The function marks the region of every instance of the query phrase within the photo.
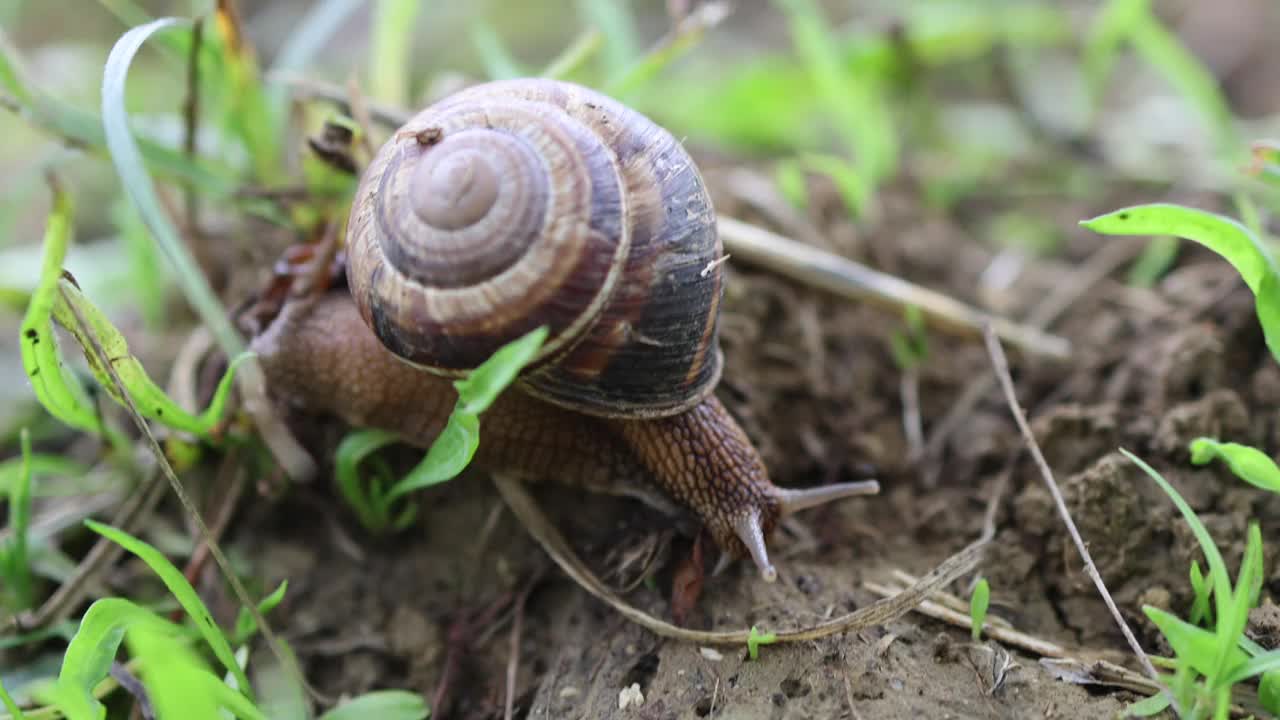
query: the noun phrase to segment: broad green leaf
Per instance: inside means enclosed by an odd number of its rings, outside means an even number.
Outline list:
[[[93,343],[94,338],[112,363],[124,387],[143,416],[162,422],[175,429],[207,437],[221,421],[231,389],[235,370],[252,355],[243,353],[233,361],[219,383],[209,408],[199,416],[193,415],[178,405],[151,379],[138,359],[130,353],[127,340],[96,306],[86,298],[73,283],[64,279],[59,282],[59,297],[53,309],[55,319],[77,339],[97,380],[116,401],[124,404],[114,381],[101,365]],[[84,327],[79,321],[84,318]]]
[[[1188,623],[1169,613],[1151,606],[1144,606],[1143,611],[1160,630],[1173,649],[1180,663],[1185,663],[1202,675],[1214,678],[1216,656],[1218,651],[1218,638],[1215,633]],[[1247,655],[1238,648],[1233,648],[1228,658],[1232,669],[1248,660]]]
[[[1223,443],[1207,437],[1194,439],[1190,445],[1191,460],[1194,465],[1204,465],[1216,459],[1221,459],[1237,477],[1256,487],[1273,492],[1280,493],[1280,469],[1270,457],[1256,448],[1235,443]]]
[[[1150,204],[1126,208],[1082,222],[1082,226],[1104,235],[1174,235],[1195,241],[1217,253],[1232,264],[1255,296],[1257,313],[1272,356],[1280,362],[1280,268],[1265,245],[1241,223],[1220,215],[1172,204]]]
[[[1204,525],[1177,491],[1154,469],[1135,455],[1122,448],[1120,452],[1152,478],[1172,501],[1182,515],[1199,543],[1208,563],[1217,618],[1221,621],[1225,614],[1230,611],[1229,604],[1233,595],[1232,586],[1223,558]]]
[[[158,575],[169,591],[179,602],[224,668],[234,675],[240,688],[246,693],[250,692],[250,685],[239,664],[235,662],[234,654],[226,637],[216,623],[211,614],[185,576],[152,546],[117,529],[91,520],[85,520],[86,526],[120,545],[141,559]]]
[[[977,583],[972,593],[970,602],[971,634],[974,642],[980,640],[989,604],[989,585],[986,579],[982,578]]]
[[[132,657],[140,661],[138,675],[147,691],[147,696],[157,718],[182,718],[186,720],[220,720],[219,704],[206,679],[212,679],[218,684],[222,684],[204,668],[195,654],[171,633],[165,633],[144,624],[130,629],[125,639]]]
[[[121,182],[176,272],[176,280],[198,315],[228,356],[236,356],[244,350],[244,344],[185,244],[160,203],[137,142],[130,127],[125,101],[125,86],[129,68],[140,47],[153,35],[172,28],[190,28],[190,22],[177,18],[163,18],[129,30],[114,45],[104,68],[102,91],[102,116],[108,150]]]
[[[400,690],[381,690],[370,692],[352,699],[324,713],[319,720],[363,720],[367,718],[377,718],[381,720],[423,720],[431,714],[423,697],[418,694]]]
[[[455,382],[459,397],[459,408],[466,413],[478,415],[486,411],[495,399],[514,381],[517,376],[537,355],[548,335],[547,327],[541,327],[504,346],[462,380]]]
[[[161,618],[127,600],[116,598],[104,598],[93,603],[85,613],[75,634],[68,645],[57,681],[51,690],[51,699],[70,720],[99,720],[105,716],[105,707],[94,697],[94,689],[107,675],[126,631],[135,625],[142,623],[165,624]]]
[[[412,471],[393,486],[386,496],[388,502],[415,490],[431,486],[454,478],[466,468],[474,455],[479,443],[479,419],[476,415],[456,409],[438,438],[434,442],[424,458]]]
[[[52,210],[48,218],[44,241],[44,258],[40,276],[21,326],[19,340],[24,368],[38,401],[53,416],[73,428],[96,433],[110,432],[117,443],[122,443],[122,436],[106,428],[76,377],[60,358],[52,326],[52,315],[58,294],[58,285],[71,234],[72,207],[70,196],[55,186]]]

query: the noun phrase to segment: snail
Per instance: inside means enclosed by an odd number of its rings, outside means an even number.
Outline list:
[[[350,425],[393,430],[409,443],[426,448],[444,426],[457,397],[451,384],[503,345],[542,325],[550,331],[536,358],[483,417],[475,465],[528,477],[564,481],[598,491],[636,495],[693,511],[727,557],[750,556],[766,581],[777,578],[765,541],[784,515],[833,500],[879,491],[875,481],[849,482],[807,489],[777,488],[747,435],[713,393],[724,366],[718,339],[723,253],[710,198],[694,161],[670,133],[639,113],[591,89],[560,81],[521,79],[488,83],[460,91],[418,113],[381,148],[363,174],[349,215],[346,238],[346,284],[305,301],[290,301],[253,341],[274,397],[295,409],[338,416]]]

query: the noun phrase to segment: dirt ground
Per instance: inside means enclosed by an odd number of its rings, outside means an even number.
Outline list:
[[[501,718],[516,606],[524,598],[518,641],[516,718],[948,718],[1111,717],[1139,695],[1057,681],[1031,655],[969,640],[968,633],[912,613],[881,628],[804,644],[769,646],[752,662],[742,647],[708,654],[693,645],[656,638],[587,595],[560,573],[503,507],[491,483],[475,473],[426,495],[420,522],[407,532],[382,541],[365,536],[324,485],[308,487],[242,518],[235,541],[271,582],[288,577],[291,590],[277,617],[304,660],[308,678],[330,693],[407,686],[437,700],[437,718]],[[995,385],[987,356],[975,339],[935,334],[918,382],[927,451],[910,461],[900,379],[887,342],[899,319],[732,263],[722,324],[727,366],[719,394],[758,443],[778,484],[800,486],[875,475],[884,493],[804,514],[776,540],[781,581],[768,586],[744,563],[709,579],[687,626],[719,629],[796,627],[866,605],[877,598],[863,584],[899,569],[919,574],[979,536],[988,500],[1003,475],[1009,480],[996,517],[997,535],[980,570],[992,587],[992,612],[1023,632],[1061,644],[1078,656],[1132,664],[1111,618],[1086,577]],[[1218,258],[1187,247],[1177,268],[1155,290],[1138,290],[1110,278],[1140,252],[1142,244],[1069,230],[1068,255],[1055,265],[1034,266],[999,297],[978,296],[980,274],[992,259],[972,228],[923,209],[909,186],[887,193],[880,230],[862,237],[844,223],[835,193],[819,184],[807,219],[834,250],[971,301],[988,300],[1023,318],[1066,293],[1063,314],[1053,327],[1076,345],[1067,364],[1014,354],[1014,373],[1021,400],[1103,576],[1147,649],[1167,652],[1139,610],[1143,602],[1182,611],[1189,606],[1188,564],[1198,554],[1194,540],[1158,488],[1116,452],[1124,446],[1175,481],[1235,565],[1243,545],[1246,517],[1275,528],[1280,502],[1239,484],[1218,467],[1192,468],[1186,450],[1189,439],[1205,433],[1274,449],[1280,373],[1266,353],[1247,290]],[[633,502],[544,486],[538,495],[578,550],[605,578],[630,551],[660,543],[654,580],[627,593],[631,603],[668,618],[673,568],[691,547],[668,520]],[[713,158],[705,170],[721,212],[767,221],[737,197]],[[1046,205],[1062,228],[1117,205]],[[636,684],[644,703],[620,710],[620,693]],[[987,386],[972,408],[957,404],[975,383]],[[1275,559],[1267,559],[1267,592],[1276,590]]]

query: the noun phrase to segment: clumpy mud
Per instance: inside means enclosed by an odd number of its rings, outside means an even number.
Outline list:
[[[968,633],[913,613],[880,628],[809,643],[767,646],[753,662],[742,648],[702,649],[654,637],[587,595],[556,569],[507,511],[486,477],[473,473],[421,496],[420,520],[408,531],[381,539],[368,536],[323,483],[299,489],[242,523],[237,540],[269,580],[290,579],[289,597],[276,616],[315,685],[332,694],[408,686],[436,702],[437,718],[501,718],[514,626],[518,619],[515,718],[1066,718],[1114,716],[1138,695],[1056,681],[1031,655],[990,642],[972,643]],[[914,459],[904,427],[901,376],[888,346],[901,318],[819,293],[731,260],[721,329],[727,364],[719,395],[756,440],[778,484],[801,486],[876,476],[884,493],[803,514],[774,541],[780,581],[765,585],[745,563],[708,579],[686,626],[722,629],[795,627],[868,605],[878,598],[863,585],[898,569],[920,574],[980,535],[989,497],[1007,479],[983,573],[992,586],[992,612],[1026,633],[1059,643],[1082,658],[1132,663],[1111,618],[1088,579],[994,384],[987,355],[976,339],[934,333],[917,381],[927,452]],[[1250,517],[1272,528],[1280,517],[1280,501],[1239,483],[1220,467],[1191,467],[1186,444],[1204,434],[1276,450],[1280,374],[1264,348],[1247,291],[1228,267],[1210,255],[1187,246],[1175,271],[1151,291],[1128,290],[1113,278],[1089,283],[1051,328],[1076,344],[1070,363],[1012,353],[1019,398],[1103,576],[1147,649],[1168,652],[1140,612],[1144,602],[1184,613],[1190,600],[1187,572],[1198,547],[1168,499],[1117,450],[1129,449],[1166,474],[1198,512],[1235,568]],[[909,188],[889,192],[877,231],[859,236],[843,223],[834,191],[817,184],[807,220],[827,248],[979,304],[978,279],[993,254],[964,223],[923,210]],[[537,495],[580,554],[635,605],[668,619],[673,572],[692,552],[688,528],[634,502],[541,485]],[[999,299],[1003,312],[1021,319],[1112,242],[1074,228],[1074,221],[1110,207],[1058,207],[1070,251],[1058,271],[1028,272]],[[706,173],[721,211],[770,224],[727,191],[713,165]],[[937,444],[934,434],[971,385],[985,381],[988,389]],[[1273,605],[1256,612],[1254,634],[1263,640],[1277,634]],[[1278,590],[1275,558],[1267,558],[1265,593]],[[311,445],[332,447],[334,429],[312,432]],[[651,579],[636,583],[652,558]]]

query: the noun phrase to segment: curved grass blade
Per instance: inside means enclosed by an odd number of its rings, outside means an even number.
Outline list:
[[[234,676],[241,691],[247,694],[251,692],[248,680],[236,659],[227,639],[194,589],[181,572],[176,568],[154,547],[115,528],[87,519],[85,524],[96,532],[118,544],[141,559],[154,571],[192,619],[201,635],[224,667]]]
[[[1195,241],[1220,255],[1232,265],[1255,295],[1256,310],[1270,352],[1280,363],[1280,268],[1263,242],[1244,225],[1230,218],[1200,210],[1172,204],[1149,204],[1126,208],[1082,222],[1083,227],[1105,235],[1174,235]]]
[[[152,36],[168,29],[192,27],[189,21],[177,18],[163,18],[130,30],[121,37],[112,49],[104,69],[102,89],[102,113],[108,151],[127,192],[164,253],[176,270],[178,284],[204,324],[208,327],[227,356],[236,356],[244,350],[244,344],[174,226],[161,207],[142,155],[130,127],[125,102],[125,87],[129,68],[140,47]]]
[[[335,480],[340,491],[347,503],[355,512],[363,527],[372,531],[384,530],[388,522],[385,513],[381,512],[382,504],[376,496],[378,488],[367,492],[359,470],[360,464],[368,457],[382,448],[394,443],[400,438],[395,434],[381,429],[360,429],[347,434],[335,450]]]
[[[12,697],[0,682],[0,701],[9,714],[9,720],[26,720],[26,717]]]
[[[20,431],[21,467],[17,481],[8,495],[9,523],[12,533],[12,540],[8,546],[0,545],[0,577],[6,581],[7,588],[0,588],[0,599],[7,599],[15,608],[26,609],[32,606],[32,577],[30,559],[28,553],[28,534],[30,522],[32,469],[30,432],[25,427]]]
[[[107,434],[116,446],[123,445],[123,437],[103,423],[76,377],[61,361],[53,331],[51,318],[57,297],[57,288],[71,234],[72,203],[69,196],[54,183],[53,210],[48,218],[44,242],[44,257],[40,276],[21,326],[19,341],[24,368],[38,401],[52,415],[70,427],[98,434]]]
[[[323,714],[318,720],[362,720],[366,718],[379,718],[379,720],[423,720],[429,716],[430,712],[423,697],[415,693],[399,690],[383,690],[369,692],[344,703]]]
[[[972,640],[977,643],[980,639],[989,605],[989,582],[983,577],[976,585],[972,594],[970,604],[971,632]]]

